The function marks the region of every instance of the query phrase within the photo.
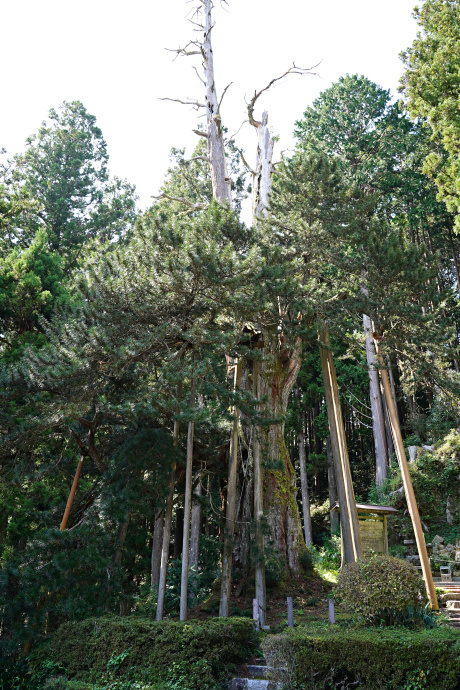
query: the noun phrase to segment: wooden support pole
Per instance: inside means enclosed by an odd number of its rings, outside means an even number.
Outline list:
[[[219,614],[220,618],[229,616],[229,603],[231,591],[231,578],[233,546],[236,500],[237,466],[238,450],[239,414],[239,410],[235,407],[233,411],[234,418],[232,428],[227,495],[226,518],[224,542],[222,561],[222,572],[221,593]],[[241,376],[242,366],[241,361],[237,361],[234,367],[234,386],[235,390],[239,389],[241,385]]]
[[[392,432],[402,477],[403,484],[408,508],[411,518],[415,536],[427,593],[429,599],[433,610],[438,611],[439,608],[432,575],[419,513],[412,484],[407,461],[396,410],[395,402],[392,395],[388,374],[379,345],[378,340],[375,340],[376,350],[378,358],[385,397],[389,414]]]
[[[64,513],[61,523],[60,527],[60,531],[65,530],[70,512],[72,506],[78,483],[82,469],[83,464],[85,455],[81,454],[73,482]]]
[[[341,528],[345,562],[353,562],[359,559],[362,555],[360,531],[347,448],[334,362],[330,345],[330,338],[328,328],[323,326],[320,336],[320,352],[325,392],[326,403],[331,439],[332,449],[335,466],[335,473],[339,503]]]

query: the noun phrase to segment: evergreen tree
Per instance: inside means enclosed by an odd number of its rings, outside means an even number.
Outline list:
[[[460,66],[460,3],[456,0],[429,0],[420,7],[415,8],[414,15],[421,29],[411,47],[401,54],[406,70],[401,82],[403,91],[408,101],[409,110],[412,116],[426,119],[432,131],[434,146],[425,159],[424,172],[435,179],[439,192],[439,198],[444,200],[449,211],[456,215],[456,227],[458,232],[460,225],[459,217],[460,197],[458,180],[460,176],[460,129],[458,121],[458,74]]]
[[[109,177],[107,145],[93,115],[89,114],[81,102],[75,101],[70,103],[64,102],[58,110],[52,109],[49,113],[49,122],[44,121],[37,134],[27,138],[26,153],[17,155],[3,167],[3,183],[12,196],[25,195],[40,205],[28,224],[16,223],[9,231],[10,250],[16,242],[24,248],[30,245],[38,228],[45,226],[47,230],[49,249],[58,252],[63,258],[63,266],[66,271],[77,262],[83,243],[96,239],[103,242],[119,238],[125,234],[133,223],[136,199],[133,187],[123,180]]]

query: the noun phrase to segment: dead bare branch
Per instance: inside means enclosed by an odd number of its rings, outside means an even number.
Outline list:
[[[174,60],[179,56],[183,56],[187,57],[195,55],[201,55],[201,44],[197,41],[191,41],[182,48],[180,47],[176,49],[172,49],[166,48],[166,51],[176,53]],[[197,50],[188,50],[189,46],[194,46]]]
[[[192,69],[195,71],[195,72],[198,78],[204,86],[206,85],[205,81],[200,75],[196,67],[194,65]]]
[[[244,125],[245,124],[249,121],[246,119],[245,119],[235,134],[234,134],[225,141],[225,145],[227,145],[232,142],[239,133]]]
[[[254,95],[247,106],[249,121],[253,126],[257,128],[263,124],[255,120],[254,117],[254,109],[256,102],[261,95],[263,93],[267,91],[277,82],[281,80],[285,77],[291,74],[319,76],[317,73],[311,71],[321,63],[318,63],[310,68],[300,68],[294,64],[290,68],[280,76],[272,79],[264,88],[259,91],[255,91]]]
[[[194,129],[193,132],[199,136],[201,136],[207,138],[208,138],[208,134],[207,133],[200,130]]]
[[[229,88],[233,83],[234,82],[232,82],[228,84],[223,91],[221,98],[218,104],[218,114],[220,114],[220,110],[222,102],[226,93]]]
[[[241,158],[244,165],[251,174],[255,176],[257,174],[256,173],[247,162],[241,149],[237,148],[238,153],[239,153]]]
[[[201,108],[206,108],[205,104],[202,104],[195,100],[195,101],[191,100],[191,99],[186,101],[176,98],[163,97],[158,100],[160,100],[176,102],[180,104],[186,105],[190,106],[195,109],[198,110]]]

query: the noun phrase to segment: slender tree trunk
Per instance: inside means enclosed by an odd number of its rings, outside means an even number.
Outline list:
[[[266,622],[266,593],[265,570],[264,537],[262,526],[263,514],[263,478],[261,464],[259,429],[257,425],[253,426],[253,454],[254,476],[254,509],[255,531],[256,550],[255,559],[255,587],[259,608],[259,622],[261,626],[265,626]],[[253,394],[256,399],[260,399],[260,363],[254,360],[253,369]]]
[[[327,436],[326,443],[326,447],[328,467],[328,483],[329,499],[330,509],[334,506],[338,499],[337,488],[334,467],[331,438]],[[335,511],[330,510],[330,518],[331,534],[336,534],[339,529],[339,514]]]
[[[375,348],[373,338],[373,331],[371,319],[365,314],[363,314],[363,319],[368,373],[369,377],[369,385],[374,441],[376,464],[376,482],[377,486],[382,486],[387,476],[388,458],[388,452],[385,434],[385,423],[378,377],[378,372],[376,368],[376,359]]]
[[[113,565],[121,565],[123,549],[127,534],[130,518],[131,513],[132,512],[128,511],[124,520],[119,525],[116,542],[116,549],[113,560]]]
[[[239,416],[239,410],[235,407],[233,411],[234,419],[232,428],[227,493],[226,520],[224,532],[224,543],[222,561],[222,573],[221,592],[219,616],[226,617],[229,615],[229,602],[231,594],[231,578],[235,514],[236,502],[236,491],[238,448]],[[235,372],[234,384],[235,390],[240,388],[241,382],[241,361],[234,364]]]
[[[187,616],[188,584],[190,556],[190,549],[189,545],[192,493],[192,481],[193,473],[192,469],[193,455],[194,421],[189,421],[188,426],[186,461],[186,475],[184,505],[183,535],[181,585],[180,606],[180,620],[186,620]],[[190,407],[192,411],[195,404],[195,398],[196,380],[192,379],[190,398]]]
[[[340,519],[344,559],[346,563],[355,561],[362,556],[361,543],[357,513],[347,449],[336,376],[332,353],[330,347],[330,339],[328,329],[323,326],[320,343],[320,354],[324,381],[326,402],[334,463],[335,474],[340,510]]]
[[[156,512],[151,554],[151,588],[158,588],[160,576],[161,558],[163,536],[164,518],[164,507]]]
[[[166,585],[167,567],[169,558],[173,505],[176,474],[176,465],[173,463],[170,480],[170,489],[166,504],[161,559],[161,563],[156,614],[156,621],[162,620],[164,612],[164,604]],[[174,447],[177,448],[179,437],[179,420],[174,421],[173,441]],[[177,392],[178,403],[180,404],[181,392],[181,387],[179,384]]]
[[[305,545],[308,547],[313,543],[309,496],[306,468],[306,460],[305,441],[303,427],[303,421],[302,423],[302,428],[298,433],[297,439],[298,437],[299,461],[300,468],[301,488],[304,525]]]
[[[198,481],[194,493],[195,499],[192,506],[191,531],[190,544],[190,568],[193,580],[190,594],[191,598],[195,598],[197,589],[197,584],[199,553],[199,543],[201,527],[201,505],[200,500],[202,492],[201,478],[198,472]]]
[[[175,515],[174,538],[173,544],[174,546],[173,550],[174,560],[178,560],[182,558],[183,539],[184,517],[184,510],[182,506],[176,506]],[[178,494],[180,491],[181,487],[178,481]],[[184,490],[185,492],[185,485]]]

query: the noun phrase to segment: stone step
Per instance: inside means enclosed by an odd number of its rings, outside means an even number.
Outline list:
[[[234,678],[229,686],[229,690],[268,690],[269,680],[264,680],[245,678]]]
[[[451,600],[446,602],[446,607],[448,611],[456,611],[460,610],[460,600]]]
[[[267,666],[262,664],[258,665],[247,665],[247,669],[248,677],[254,679],[261,679],[266,678]]]

